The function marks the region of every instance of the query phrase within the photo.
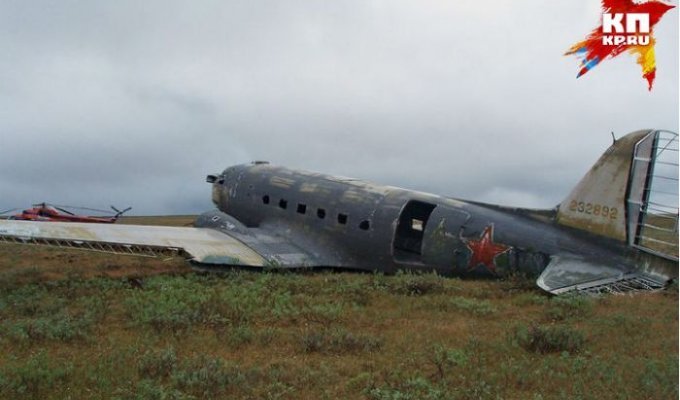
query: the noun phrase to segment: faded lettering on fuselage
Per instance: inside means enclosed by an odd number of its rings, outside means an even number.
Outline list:
[[[294,179],[285,178],[278,176],[274,176],[270,178],[270,184],[273,186],[281,188],[288,189],[292,187],[295,183]]]

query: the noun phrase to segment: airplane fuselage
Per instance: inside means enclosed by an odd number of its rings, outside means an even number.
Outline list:
[[[465,201],[394,187],[377,185],[364,181],[273,166],[266,163],[255,163],[229,167],[213,181],[213,201],[221,212],[235,219],[234,224],[242,223],[248,230],[272,232],[293,242],[303,252],[315,255],[299,261],[300,266],[341,268],[374,271],[394,272],[401,269],[431,271],[446,275],[498,277],[517,272],[532,275],[541,274],[554,254],[576,254],[634,267],[631,257],[635,251],[613,240],[559,225],[554,222],[555,210],[533,210],[510,208]],[[215,226],[214,221],[221,218],[209,213],[198,220],[198,226]],[[270,254],[295,254],[295,249],[279,250],[269,249]],[[281,260],[281,264],[292,264],[293,257]]]

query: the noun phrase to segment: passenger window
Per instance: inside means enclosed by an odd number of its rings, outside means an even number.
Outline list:
[[[262,198],[263,205],[264,204],[268,204],[270,203],[270,199],[268,195],[264,195]]]
[[[281,199],[279,202],[279,207],[282,209],[286,209],[287,207],[287,201],[285,199]]]
[[[326,215],[326,213],[325,209],[320,208],[318,209],[317,210],[317,217],[321,219],[324,219]]]
[[[339,224],[343,224],[343,225],[347,223],[348,217],[346,214],[340,213],[339,213],[337,217],[337,220]]]
[[[370,226],[370,221],[366,220],[364,220],[359,224],[359,228],[363,230],[369,230]]]
[[[297,208],[297,212],[301,214],[305,214],[306,212],[306,205],[301,203],[298,203]]]

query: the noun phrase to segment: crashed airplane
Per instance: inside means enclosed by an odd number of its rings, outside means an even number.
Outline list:
[[[541,210],[513,208],[445,197],[351,179],[279,167],[263,162],[233,166],[206,179],[212,184],[212,199],[218,209],[198,216],[194,227],[172,227],[17,221],[0,221],[0,242],[39,244],[126,254],[153,256],[179,253],[189,258],[195,267],[206,270],[218,270],[224,267],[248,267],[262,269],[332,269],[392,272],[400,270],[433,271],[443,275],[470,277],[503,277],[516,272],[536,276],[538,287],[554,294],[576,291],[593,293],[659,289],[678,278],[678,134],[657,130],[641,130],[629,134],[615,141],[565,199],[553,209]]]

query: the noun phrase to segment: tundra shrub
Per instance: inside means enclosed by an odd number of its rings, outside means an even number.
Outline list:
[[[463,297],[455,297],[450,300],[450,306],[455,309],[466,312],[474,316],[485,316],[493,314],[497,312],[497,310],[490,301],[486,300],[471,299]]]
[[[137,324],[150,325],[158,332],[169,331],[173,332],[185,330],[200,319],[199,309],[202,303],[206,301],[207,296],[204,292],[187,289],[172,288],[167,290],[158,290],[138,292],[126,300],[127,311],[130,318]]]
[[[440,379],[445,379],[448,374],[456,367],[464,367],[468,362],[468,356],[464,350],[447,348],[441,345],[434,345],[430,356],[430,360],[436,369],[438,378]]]
[[[0,324],[0,336],[5,336],[14,341],[21,342],[21,341],[38,342],[46,340],[54,340],[66,342],[77,340],[83,340],[89,337],[93,326],[95,322],[95,318],[89,313],[83,315],[77,316],[72,315],[65,312],[61,312],[53,316],[25,319],[17,321],[7,321]]]
[[[412,296],[419,296],[429,294],[440,293],[444,292],[445,287],[444,286],[443,278],[434,273],[423,274],[402,272],[400,271],[394,278],[385,282],[387,285],[387,290],[391,293]]]
[[[592,312],[593,304],[594,300],[592,298],[582,295],[575,294],[577,295],[567,295],[554,297],[550,300],[548,309],[546,311],[546,316],[549,320],[560,321],[572,318],[581,318],[589,316]]]
[[[364,390],[364,394],[368,399],[375,400],[418,400],[422,399],[441,400],[454,398],[455,394],[450,392],[444,387],[440,387],[423,377],[410,378],[405,381],[394,384],[376,387],[369,386]]]
[[[381,338],[369,335],[357,334],[343,330],[330,331],[328,330],[316,330],[305,333],[301,336],[300,341],[301,348],[305,353],[319,352],[324,353],[343,354],[361,352],[370,352],[378,350],[382,347],[383,341]]]
[[[73,368],[71,364],[61,364],[53,363],[44,350],[20,363],[18,362],[5,367],[4,371],[0,371],[0,382],[0,395],[5,394],[6,397],[0,396],[4,398],[16,398],[29,396],[35,398],[39,398],[43,397],[53,390],[61,386],[68,381],[72,372]]]
[[[244,382],[244,375],[238,367],[226,364],[221,358],[210,358],[202,356],[183,362],[171,375],[171,380],[174,387],[179,389],[186,393],[203,398],[213,398],[230,388],[235,387]]]
[[[164,385],[160,382],[154,380],[142,379],[133,387],[119,390],[118,396],[114,397],[117,400],[195,400],[196,396],[187,395],[176,389]]]
[[[154,352],[148,351],[141,357],[138,363],[138,372],[141,377],[154,379],[167,377],[173,372],[177,364],[177,357],[174,348],[170,347],[163,350]]]
[[[585,338],[583,333],[565,326],[555,325],[557,326],[545,326],[533,325],[528,328],[524,327],[517,328],[516,339],[519,345],[528,351],[539,353],[567,352],[571,353],[575,353],[581,350],[585,342]]]

